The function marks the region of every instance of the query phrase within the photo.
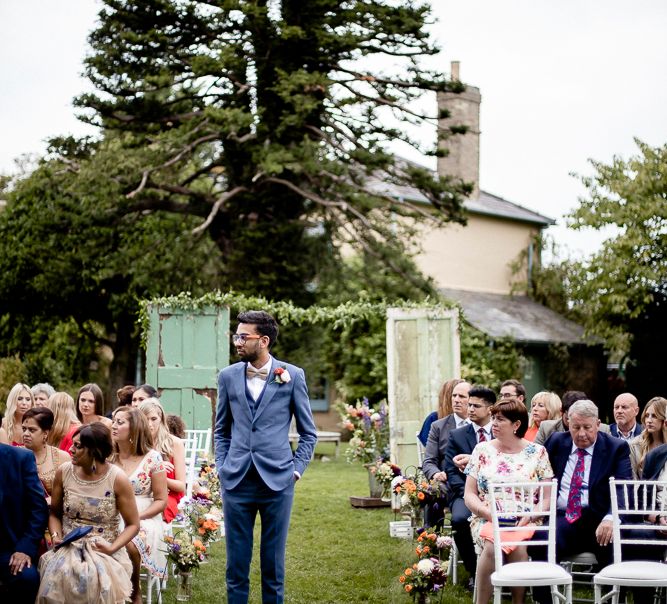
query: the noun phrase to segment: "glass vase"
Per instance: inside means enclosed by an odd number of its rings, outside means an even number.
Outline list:
[[[176,577],[176,601],[181,602],[188,601],[191,599],[192,591],[192,573],[188,571],[179,571]]]
[[[375,473],[370,468],[374,468],[375,464],[369,464],[364,464],[368,472],[369,489],[369,493],[371,498],[380,498],[383,493],[383,485],[376,478]]]

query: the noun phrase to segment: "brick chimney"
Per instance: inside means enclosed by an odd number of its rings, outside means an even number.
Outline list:
[[[450,134],[448,138],[439,141],[439,146],[448,149],[449,153],[446,157],[438,158],[437,168],[438,174],[442,176],[448,175],[459,176],[463,181],[474,183],[474,190],[469,198],[476,199],[479,195],[479,149],[480,131],[479,122],[481,95],[478,88],[466,85],[464,91],[460,93],[438,93],[437,100],[439,110],[446,109],[449,113],[449,117],[439,119],[439,134],[448,133],[451,127],[465,125],[468,129],[465,134]],[[459,61],[452,61],[451,66],[451,76],[453,80],[460,80],[460,65]]]

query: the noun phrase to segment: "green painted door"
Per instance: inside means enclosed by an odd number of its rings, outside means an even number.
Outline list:
[[[211,307],[195,311],[182,311],[171,308],[162,309],[152,305],[149,310],[150,324],[146,354],[146,381],[157,388],[166,411],[181,416],[189,429],[201,429],[212,428],[217,397],[217,376],[220,370],[229,364],[229,309]]]

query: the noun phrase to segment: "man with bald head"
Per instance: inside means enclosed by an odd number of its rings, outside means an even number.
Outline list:
[[[615,398],[613,412],[616,423],[610,425],[610,433],[614,436],[628,441],[637,436],[642,432],[642,425],[636,421],[639,411],[639,405],[636,397],[630,393],[622,393]]]

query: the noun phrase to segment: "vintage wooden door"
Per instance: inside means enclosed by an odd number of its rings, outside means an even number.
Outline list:
[[[151,306],[149,310],[150,324],[146,354],[146,381],[161,391],[161,400],[167,412],[179,415],[190,429],[202,429],[211,428],[213,424],[217,391],[217,376],[220,370],[229,364],[229,309],[225,307],[217,308],[211,307],[194,311],[187,311]]]
[[[458,311],[432,308],[409,309],[389,308],[387,315],[386,329],[387,345],[388,396],[390,416],[391,460],[404,469],[410,466],[417,466],[416,434],[428,414],[437,409],[438,393],[443,381],[460,376],[460,352],[458,330]]]

